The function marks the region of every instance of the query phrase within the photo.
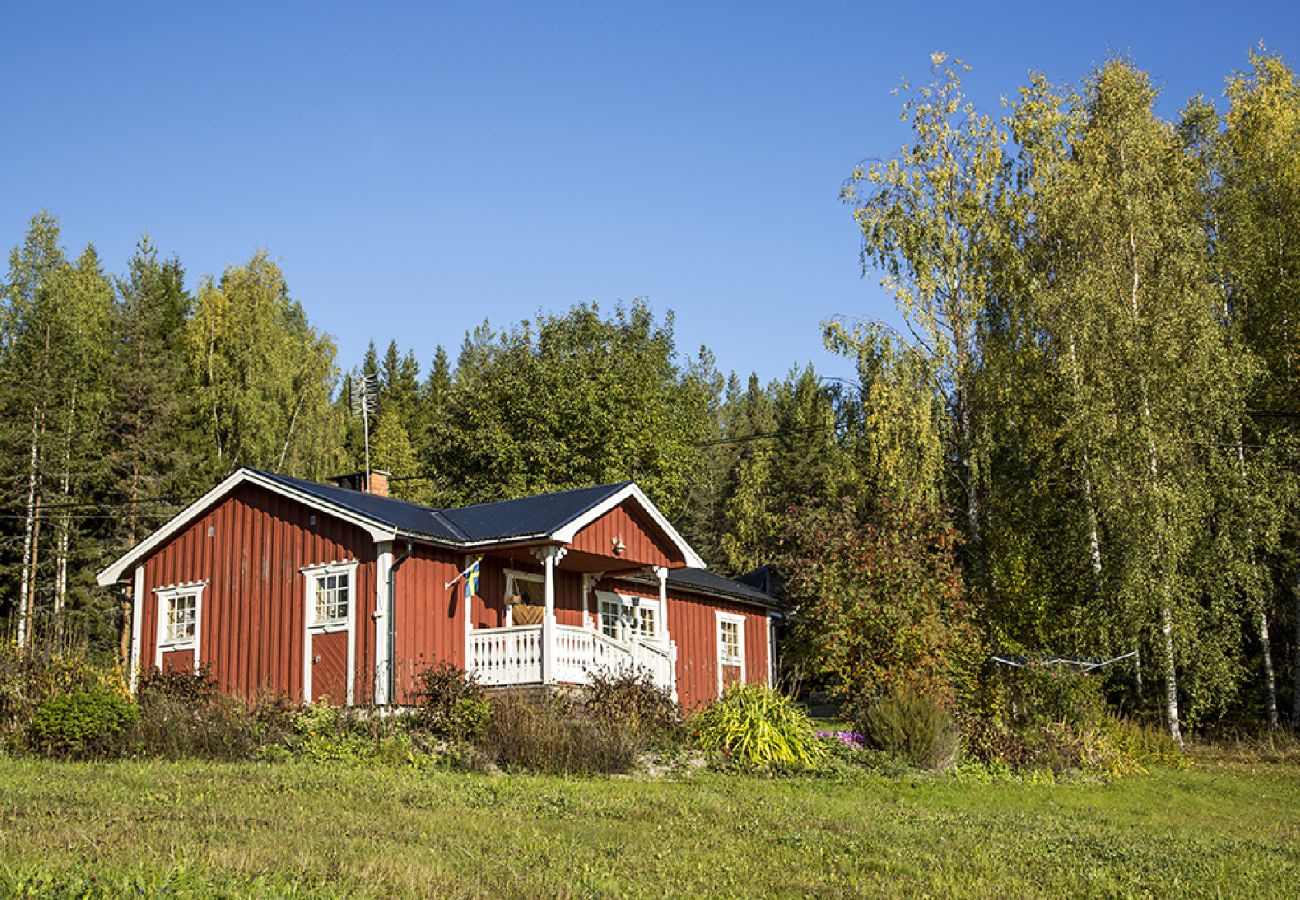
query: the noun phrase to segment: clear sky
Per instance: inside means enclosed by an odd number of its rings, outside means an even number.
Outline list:
[[[721,368],[773,378],[808,360],[832,375],[849,368],[822,351],[819,323],[833,314],[893,319],[892,303],[858,267],[858,234],[836,193],[857,160],[893,153],[905,138],[891,91],[901,76],[925,78],[930,51],[943,50],[971,62],[970,93],[991,111],[1036,68],[1058,81],[1075,80],[1112,54],[1128,54],[1164,87],[1163,111],[1172,114],[1195,91],[1220,98],[1225,77],[1261,39],[1295,65],[1300,51],[1300,2],[1055,3],[469,3],[67,3],[0,0],[0,243],[14,245],[32,214],[43,207],[60,217],[70,251],[94,241],[111,271],[120,272],[142,232],[186,263],[191,285],[264,247],[280,262],[313,323],[336,336],[343,366],[355,365],[369,340],[396,339],[426,362],[439,342],[455,353],[467,329],[487,318],[497,327],[578,302],[647,298],[657,311],[675,310],[679,348],[712,347]]]

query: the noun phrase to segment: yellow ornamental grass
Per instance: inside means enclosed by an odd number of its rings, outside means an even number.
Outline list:
[[[697,744],[704,750],[723,752],[746,764],[763,767],[770,766],[807,767],[822,761],[826,753],[807,714],[788,697],[763,686],[739,684],[729,689],[721,699],[695,715],[691,723]]]

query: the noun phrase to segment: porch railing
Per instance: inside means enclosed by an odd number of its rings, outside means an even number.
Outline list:
[[[555,625],[555,672],[550,680],[565,683],[583,684],[589,682],[591,673],[602,671],[641,670],[648,672],[656,684],[672,689],[674,661],[672,648],[640,642],[625,642],[612,639],[599,632],[574,626]],[[476,674],[481,683],[491,685],[536,683],[543,681],[543,629],[541,625],[476,630],[470,631],[467,669]]]

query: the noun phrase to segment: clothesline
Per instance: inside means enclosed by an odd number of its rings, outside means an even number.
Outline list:
[[[1069,659],[1060,657],[1047,659],[1030,659],[1026,657],[1010,657],[994,655],[990,657],[992,661],[1012,667],[1034,667],[1067,666],[1086,673],[1138,655],[1136,650],[1116,657],[1102,660],[1090,659]]]

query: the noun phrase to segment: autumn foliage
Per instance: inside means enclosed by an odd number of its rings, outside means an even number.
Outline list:
[[[978,658],[978,642],[963,595],[962,575],[955,556],[956,533],[938,514],[919,509],[887,505],[866,513],[849,506],[815,511],[796,511],[784,561],[790,595],[799,604],[798,635],[810,673],[838,698],[854,706],[898,691],[911,691],[947,702],[962,694]]]

